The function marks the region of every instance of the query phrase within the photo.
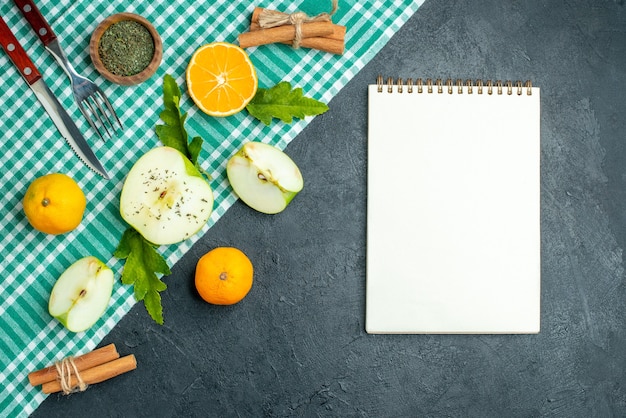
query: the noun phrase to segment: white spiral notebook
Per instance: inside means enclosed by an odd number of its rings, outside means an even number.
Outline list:
[[[384,80],[380,76],[378,83],[369,86],[368,120],[366,329],[367,333],[452,333],[459,334],[538,333],[540,329],[540,90],[529,82],[505,82],[445,80]]]

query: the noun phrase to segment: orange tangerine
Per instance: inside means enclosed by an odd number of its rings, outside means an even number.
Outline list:
[[[219,247],[210,251],[200,258],[196,266],[195,279],[195,286],[202,299],[209,303],[219,305],[232,305],[243,299],[251,289],[253,281],[253,266],[248,257],[240,249],[229,247]]]
[[[67,175],[60,173],[53,173],[35,179],[28,188],[23,199],[23,206],[26,217],[34,228],[47,234],[63,234],[76,228],[82,220],[86,204],[86,197],[76,182]]]
[[[255,68],[246,52],[238,46],[228,43],[216,42],[201,46],[193,55],[186,70],[187,87],[191,98],[202,111],[212,116],[222,117],[232,115],[244,109],[246,105],[250,102],[256,93],[258,86],[258,80]]]

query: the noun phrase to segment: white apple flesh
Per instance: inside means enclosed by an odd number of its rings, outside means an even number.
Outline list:
[[[49,314],[58,320],[69,330],[73,332],[81,332],[91,327],[102,316],[108,305],[112,292],[114,277],[112,270],[94,256],[89,256],[80,259],[67,268],[58,279],[53,287],[49,300]]]
[[[270,145],[258,142],[248,142],[227,162],[227,175],[232,188],[242,201],[255,210],[268,214],[275,214],[284,210],[291,201],[303,188],[304,184],[302,175],[298,167],[290,157],[278,148]]]
[[[197,233],[207,222],[212,212],[214,199],[211,187],[194,165],[179,151],[170,147],[162,146],[150,150],[140,158],[131,169],[125,181],[120,198],[120,210],[122,218],[133,227],[148,241],[157,245],[165,245],[180,242]]]

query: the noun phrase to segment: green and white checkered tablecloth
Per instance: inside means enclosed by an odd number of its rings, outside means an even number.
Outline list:
[[[40,42],[12,1],[2,2],[0,13],[21,42],[48,84],[83,132],[113,179],[106,181],[89,171],[73,154],[4,52],[0,52],[0,189],[0,245],[2,269],[0,281],[0,413],[2,417],[27,416],[46,398],[39,389],[28,386],[27,373],[68,355],[76,355],[92,350],[135,303],[132,289],[119,282],[122,265],[112,254],[126,226],[119,214],[119,198],[124,177],[138,157],[158,144],[154,129],[162,106],[162,82],[164,74],[171,73],[185,93],[184,75],[189,58],[199,46],[214,41],[236,42],[238,34],[247,30],[252,10],[257,6],[290,12],[301,10],[311,15],[329,10],[330,2],[315,0],[198,1],[186,0],[115,1],[93,0],[36,0],[77,70],[101,86],[117,110],[126,128],[117,138],[105,142],[97,139],[80,114],[72,97],[68,78]],[[269,88],[283,79],[303,88],[306,94],[327,103],[382,47],[389,39],[417,10],[423,0],[342,0],[333,21],[348,27],[346,50],[343,56],[279,45],[264,46],[247,50],[258,72],[260,86]],[[243,112],[227,118],[211,118],[199,111],[184,93],[181,108],[189,113],[187,127],[191,134],[201,136],[205,140],[201,157],[204,168],[210,173],[216,201],[215,210],[208,224],[197,236],[183,243],[159,249],[171,266],[220,218],[236,199],[225,176],[225,165],[228,159],[245,141],[258,140],[284,148],[309,122],[311,118],[288,125],[277,121],[268,127]],[[141,85],[128,87],[111,84],[96,73],[89,57],[88,48],[90,37],[97,24],[107,16],[124,11],[137,13],[151,21],[161,35],[164,46],[163,61],[155,76]],[[91,254],[106,262],[116,273],[116,282],[109,307],[99,322],[88,331],[76,334],[67,331],[47,313],[48,296],[56,279],[74,260]],[[21,201],[32,179],[51,172],[65,172],[77,181],[86,194],[88,203],[83,223],[74,231],[59,237],[34,231],[24,216]]]

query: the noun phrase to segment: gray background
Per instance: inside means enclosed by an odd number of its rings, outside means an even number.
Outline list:
[[[292,416],[344,416],[593,417],[626,416],[626,348],[623,249],[626,245],[626,133],[624,95],[626,91],[626,7],[623,0],[518,1],[482,0],[429,0],[386,46],[330,103],[330,112],[314,119],[286,150],[303,170],[306,188],[280,216],[261,215],[238,202],[174,268],[164,295],[165,326],[156,326],[138,304],[101,343],[115,342],[122,354],[135,353],[139,369],[69,397],[51,395],[32,416],[37,417],[113,416],[117,417]],[[366,194],[367,86],[380,74],[398,77],[529,79],[542,88],[542,196],[542,329],[539,335],[367,335],[364,330]],[[237,246],[247,253],[256,267],[254,286],[246,299],[232,307],[213,307],[200,300],[192,286],[196,260],[215,246]]]

